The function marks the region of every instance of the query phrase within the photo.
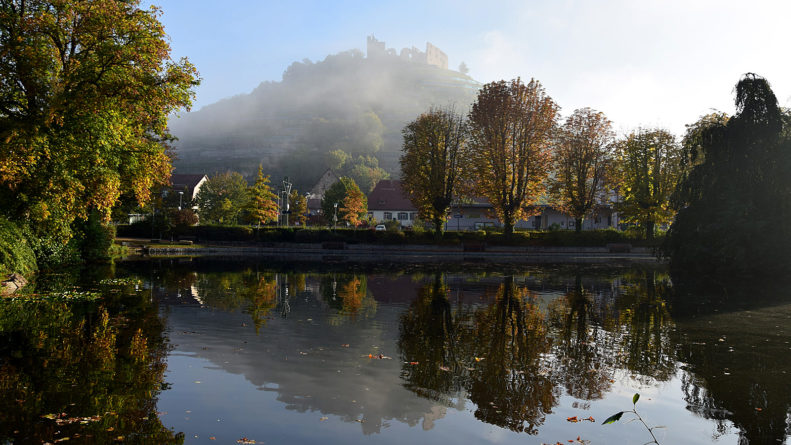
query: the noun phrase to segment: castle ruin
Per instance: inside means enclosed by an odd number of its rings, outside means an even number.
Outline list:
[[[443,51],[429,42],[426,43],[426,51],[424,52],[415,47],[407,48],[403,48],[398,55],[394,48],[386,48],[384,41],[379,41],[373,35],[367,36],[367,58],[398,57],[406,61],[434,66],[447,70],[448,68],[448,57]]]

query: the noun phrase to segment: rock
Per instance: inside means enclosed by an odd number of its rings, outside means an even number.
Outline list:
[[[21,275],[16,273],[11,273],[4,281],[0,282],[0,296],[9,296],[16,292],[27,284],[27,280]]]

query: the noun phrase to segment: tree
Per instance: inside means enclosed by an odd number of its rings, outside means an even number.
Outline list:
[[[544,190],[544,181],[547,176],[550,158],[549,148],[559,106],[546,94],[539,81],[532,80],[526,85],[518,78],[509,82],[501,81],[487,84],[481,89],[469,115],[470,142],[465,155],[470,171],[472,193],[487,198],[492,205],[497,216],[504,225],[504,232],[508,237],[512,233],[514,224],[526,215],[526,208],[538,199]]]
[[[245,208],[251,221],[257,225],[271,223],[269,222],[277,221],[279,213],[276,194],[271,189],[269,182],[270,180],[269,175],[264,175],[261,164],[259,166],[257,178],[253,186],[249,190],[249,197],[247,202]]]
[[[418,210],[421,218],[432,221],[438,236],[441,232],[452,200],[458,191],[458,184],[461,173],[461,158],[466,142],[466,121],[451,108],[437,109],[432,108],[407,125],[402,131],[403,137],[402,155],[400,160],[402,179],[402,188],[412,203]]]
[[[584,217],[600,202],[606,183],[606,176],[611,165],[614,134],[611,128],[611,123],[603,113],[587,108],[575,110],[568,118],[559,132],[553,161],[555,174],[550,183],[557,207],[574,218],[576,232],[581,231]]]
[[[113,206],[122,194],[135,196],[141,204],[147,202],[152,185],[167,183],[171,169],[168,143],[172,138],[167,129],[167,119],[173,112],[190,105],[198,82],[196,69],[185,59],[175,62],[170,59],[170,48],[156,8],[141,9],[139,1],[101,0],[90,2],[75,1],[8,0],[0,2],[0,141],[0,207],[4,214],[28,223],[40,235],[56,233],[63,242],[70,237],[70,224],[77,218],[84,220],[94,211],[107,221]]]
[[[689,166],[676,191],[673,204],[678,214],[665,242],[664,253],[670,257],[672,268],[676,271],[715,275],[741,273],[787,272],[791,261],[791,229],[788,222],[791,217],[791,182],[788,172],[791,167],[791,115],[779,108],[776,97],[766,79],[749,72],[736,85],[736,114],[729,118],[722,114],[707,115],[689,127],[684,142],[685,160]]]
[[[355,190],[362,194],[354,180],[346,176],[343,176],[326,190],[321,203],[322,212],[326,221],[331,223],[336,211],[335,206],[337,203],[337,214],[338,220],[344,220],[344,215],[341,210],[345,200],[351,190]],[[367,213],[367,200],[363,194],[364,207]]]
[[[338,209],[341,219],[345,221],[351,226],[356,228],[365,218],[367,214],[367,204],[365,195],[356,187],[350,187],[347,192],[342,204]]]
[[[666,130],[658,129],[648,130],[638,129],[617,143],[618,184],[622,198],[618,208],[624,221],[628,223],[633,222],[639,223],[647,239],[653,239],[656,225],[670,223],[675,213],[670,204],[670,198],[680,177],[682,152],[673,135]]]
[[[227,172],[218,174],[208,179],[201,188],[196,198],[200,218],[203,223],[218,224],[233,224],[237,222],[243,208],[249,201],[246,181],[238,172]]]
[[[305,226],[307,219],[307,198],[295,189],[290,194],[289,198],[291,214],[290,215],[290,221],[295,224]]]

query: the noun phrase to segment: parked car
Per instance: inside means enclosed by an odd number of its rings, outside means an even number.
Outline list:
[[[375,226],[375,231],[386,231],[386,226],[383,224],[379,224]]]

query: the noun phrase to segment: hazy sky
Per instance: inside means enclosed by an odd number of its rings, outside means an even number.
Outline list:
[[[574,109],[587,106],[605,112],[621,133],[638,126],[663,126],[681,135],[685,125],[713,108],[733,113],[733,87],[743,73],[754,72],[768,78],[782,106],[791,106],[791,0],[762,1],[698,0],[506,1],[297,1],[235,0],[227,2],[212,0],[159,0],[166,32],[170,35],[174,57],[187,56],[198,67],[203,81],[197,92],[194,110],[226,97],[249,92],[263,81],[279,81],[288,64],[307,58],[316,62],[331,54],[355,48],[365,51],[366,35],[373,34],[392,48],[415,46],[423,50],[428,40],[448,54],[451,69],[465,61],[473,78],[484,83],[518,76],[539,79],[567,116]]]

